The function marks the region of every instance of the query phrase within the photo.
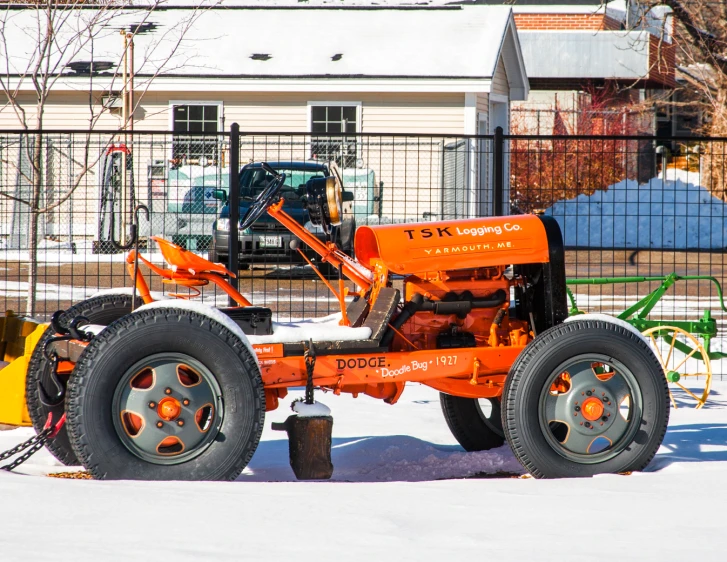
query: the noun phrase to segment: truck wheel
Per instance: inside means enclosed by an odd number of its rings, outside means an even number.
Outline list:
[[[50,326],[42,336],[32,354],[28,366],[26,378],[26,401],[29,414],[36,432],[41,431],[50,412],[55,421],[59,420],[65,409],[63,397],[58,405],[52,406],[43,403],[41,399],[41,390],[49,397],[53,397],[60,393],[65,393],[66,379],[62,377],[57,378],[62,387],[58,388],[52,378],[52,365],[42,352],[46,341],[56,333]],[[107,325],[131,312],[131,295],[111,294],[91,298],[73,306],[63,313],[60,318],[61,325],[67,327],[71,320],[78,316],[85,316],[93,324]],[[65,426],[54,439],[47,442],[46,447],[59,461],[66,465],[80,465],[71,446]],[[139,306],[142,300],[137,300]]]
[[[604,321],[584,320],[563,323],[544,332],[526,347],[511,368],[503,393],[503,424],[506,436],[516,456],[527,470],[536,478],[586,477],[601,473],[616,473],[643,470],[656,453],[665,435],[669,417],[669,402],[667,384],[658,360],[640,336],[624,327]]]
[[[145,310],[129,315],[110,326],[92,341],[80,357],[69,385],[67,402],[69,431],[74,451],[85,468],[97,479],[176,480],[231,480],[237,477],[250,460],[258,444],[264,423],[265,399],[259,367],[248,346],[236,335],[215,320],[193,311],[174,308]]]
[[[505,442],[501,421],[500,401],[496,399],[477,399],[452,396],[444,393],[440,393],[440,403],[445,419],[450,430],[461,446],[468,452],[487,450],[501,446]]]

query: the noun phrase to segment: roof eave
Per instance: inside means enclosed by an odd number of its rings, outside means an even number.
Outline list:
[[[498,62],[502,56],[504,62],[510,90],[510,101],[523,101],[527,100],[529,93],[529,82],[512,9],[511,8],[495,62],[495,69],[492,70],[493,77],[496,70]],[[507,48],[508,53],[504,52]]]
[[[148,86],[143,76],[136,75],[137,92],[155,91],[182,92],[280,92],[300,93],[329,92],[354,93],[358,92],[415,93],[462,93],[467,92],[490,93],[492,77],[458,77],[440,76],[420,77],[408,76],[386,77],[338,77],[284,76],[262,77],[238,76],[157,76]],[[88,92],[90,86],[95,90],[104,90],[119,82],[111,76],[94,76],[92,86],[89,82],[89,77],[69,77],[60,78],[54,85],[53,91],[71,91]],[[18,84],[10,80],[10,86],[16,88]],[[32,90],[31,86],[28,82],[28,87],[19,91]]]

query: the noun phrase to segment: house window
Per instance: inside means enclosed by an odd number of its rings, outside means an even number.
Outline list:
[[[219,122],[221,111],[221,104],[190,104],[186,105],[172,105],[172,129],[174,133],[173,144],[173,159],[193,164],[203,157],[210,163],[217,161],[219,151],[218,140],[216,134],[219,129]],[[209,136],[203,135],[186,136],[182,133],[209,133]]]
[[[324,161],[335,161],[340,167],[355,167],[357,158],[356,135],[358,131],[358,104],[352,105],[335,105],[312,105],[310,109],[312,138],[311,149],[311,156],[316,159]],[[344,133],[352,135],[325,137],[325,133]]]

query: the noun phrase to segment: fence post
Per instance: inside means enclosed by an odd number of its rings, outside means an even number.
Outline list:
[[[503,128],[499,126],[495,128],[494,139],[494,152],[493,157],[494,161],[493,188],[494,193],[493,202],[494,207],[493,212],[494,216],[503,216],[504,176],[504,149]]]
[[[230,279],[230,285],[238,291],[239,285],[237,276],[239,271],[239,229],[239,165],[240,143],[240,132],[238,123],[232,123],[230,130],[230,156],[229,160],[230,172],[228,208],[229,208],[229,227],[228,250],[228,269],[236,275]],[[230,296],[229,303],[230,306],[237,306],[237,304]]]

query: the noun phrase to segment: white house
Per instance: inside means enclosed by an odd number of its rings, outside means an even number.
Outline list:
[[[173,108],[186,105],[219,108],[203,116],[203,127],[212,119],[220,130],[236,120],[244,131],[312,132],[315,118],[310,108],[335,104],[352,107],[356,133],[380,132],[470,134],[489,131],[495,123],[506,122],[508,101],[527,99],[528,83],[511,10],[508,6],[311,7],[255,8],[231,6],[229,2],[223,8],[194,13],[190,8],[165,8],[148,14],[136,8],[117,10],[112,19],[94,23],[94,36],[69,61],[57,56],[62,76],[54,85],[44,122],[48,128],[87,128],[90,90],[93,104],[100,105],[105,94],[121,89],[121,54],[123,46],[118,30],[141,24],[135,37],[135,86],[138,105],[135,117],[135,129],[173,130],[177,124]],[[11,82],[17,83],[36,44],[35,35],[23,31],[35,28],[39,11],[8,8],[5,30]],[[0,108],[0,128],[17,128],[18,123],[12,110]],[[119,119],[108,112],[96,127],[115,128]],[[27,78],[19,86],[32,106],[32,85]],[[91,9],[76,10],[79,23],[90,20]],[[89,74],[87,64],[93,61],[99,71]],[[489,121],[484,130],[478,122]],[[182,43],[172,52],[178,38]]]
[[[242,157],[260,158],[262,145],[267,159],[343,158],[343,166],[371,169],[386,187],[383,214],[441,217],[492,213],[489,144],[454,139],[461,135],[490,134],[498,125],[508,130],[510,102],[527,99],[529,87],[512,11],[509,6],[426,5],[394,6],[301,5],[248,7],[225,1],[224,7],[198,11],[186,6],[170,6],[147,13],[137,7],[116,9],[101,16],[97,8],[74,9],[65,25],[57,30],[58,44],[78,42],[79,47],[53,53],[51,62],[57,76],[45,105],[43,127],[47,130],[88,129],[92,116],[94,130],[117,130],[122,124],[119,106],[123,85],[123,31],[134,31],[134,87],[133,131],[171,131],[173,147],[162,155],[139,149],[139,136],[134,166],[147,167],[160,158],[221,160],[226,152],[206,154],[209,143],[192,143],[183,133],[224,131],[235,121],[255,143],[257,154],[243,142]],[[44,12],[29,8],[8,7],[2,16],[6,41],[0,45],[0,56],[9,60],[7,83],[19,92],[17,98],[32,118],[36,96],[25,72],[37,46],[37,25]],[[437,136],[428,142],[413,141],[417,151],[390,147],[385,150],[365,136],[377,133]],[[21,124],[11,105],[0,105],[0,130],[18,129]],[[297,133],[303,141],[288,135],[287,148],[269,151],[282,137],[260,137],[262,133]],[[315,142],[326,133],[348,133],[356,142]],[[454,145],[453,160],[448,164],[443,155]],[[143,197],[146,186],[139,186],[138,194]],[[429,191],[411,189],[424,184]]]

